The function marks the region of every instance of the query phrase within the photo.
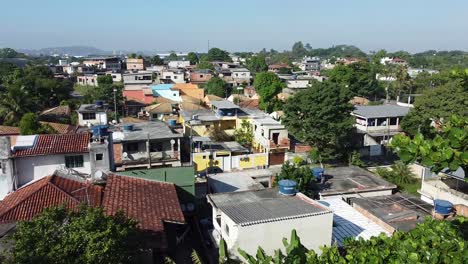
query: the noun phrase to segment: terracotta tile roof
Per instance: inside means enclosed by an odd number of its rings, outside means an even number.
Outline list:
[[[86,203],[92,206],[99,206],[101,203],[101,199],[103,191],[101,186],[89,185],[77,181],[56,176],[48,176],[23,187],[8,195],[0,203],[0,223],[5,223],[14,222],[22,220],[29,220],[42,212],[46,208],[56,206],[64,205],[69,209],[75,209],[81,203]]]
[[[6,126],[0,125],[0,136],[15,135],[19,135],[20,133],[20,129],[17,127],[10,126]]]
[[[191,83],[175,83],[173,86],[173,88],[182,90],[187,89],[199,89],[198,85]]]
[[[173,111],[173,109],[172,104],[168,103],[157,103],[159,104],[155,104],[145,107],[144,110],[150,113],[163,113],[161,114],[168,113],[172,113]]]
[[[139,89],[141,90],[124,90],[123,92],[123,96],[127,98],[127,100],[134,100],[140,102],[144,104],[151,104],[154,100],[153,94],[146,94],[144,89]]]
[[[56,133],[61,134],[71,134],[76,132],[77,128],[77,126],[73,126],[73,125],[59,123],[49,122],[41,122],[41,124],[49,125],[50,126],[54,129]]]
[[[254,109],[258,109],[259,107],[259,100],[257,99],[250,99],[242,101],[239,104],[240,107],[245,108]]]
[[[167,247],[163,221],[185,224],[185,219],[182,212],[174,184],[116,175],[110,174],[107,178],[107,183],[104,191],[103,206],[108,215],[114,215],[121,209],[128,217],[134,219],[139,222],[139,227],[154,234],[157,243],[159,247]]]
[[[57,154],[74,153],[83,153],[89,151],[88,147],[91,137],[91,133],[82,133],[78,134],[58,134],[42,135],[38,135],[37,141],[33,147],[25,149],[19,149],[14,151],[13,156],[16,157],[32,156],[47,155]]]

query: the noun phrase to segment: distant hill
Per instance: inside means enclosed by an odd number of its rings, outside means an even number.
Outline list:
[[[68,46],[66,47],[56,47],[37,49],[19,49],[18,51],[31,55],[37,56],[38,55],[52,55],[57,54],[62,55],[77,56],[100,55],[108,55],[112,54],[112,52],[99,49],[94,47],[86,46]]]

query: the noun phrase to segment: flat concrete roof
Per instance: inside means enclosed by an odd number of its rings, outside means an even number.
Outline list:
[[[237,191],[258,190],[264,189],[263,185],[255,181],[251,176],[252,173],[247,173],[243,171],[238,172],[222,173],[208,176],[208,185],[212,188],[214,192],[219,193],[233,192]],[[272,175],[271,171],[265,170],[253,170],[259,174],[265,174]]]
[[[383,179],[364,169],[354,166],[349,166],[347,167],[339,167],[325,168],[325,173],[326,180],[324,184],[320,184],[320,189],[319,194],[322,196],[326,196],[357,193],[395,189],[397,186]]]
[[[417,224],[423,222],[425,217],[428,216],[433,208],[433,206],[417,198],[412,197],[399,194],[394,195],[359,198],[352,198],[351,202],[355,208],[360,208],[360,211],[365,210],[370,214],[394,228],[395,230],[408,231],[416,227]]]
[[[355,111],[354,109],[353,114],[364,117],[369,118],[374,118],[395,117],[400,117],[404,116],[409,112],[410,108],[411,107],[407,107],[396,105],[387,104],[385,105],[373,105],[355,106]]]
[[[148,121],[150,122],[138,123],[133,124],[133,130],[131,131],[115,131],[112,133],[114,142],[139,141],[146,140],[151,139],[149,140],[161,139],[180,138],[184,135],[174,132],[166,123],[159,121]]]
[[[231,102],[226,100],[221,100],[223,101],[214,101],[210,103],[218,109],[236,109],[241,108],[238,106]]]

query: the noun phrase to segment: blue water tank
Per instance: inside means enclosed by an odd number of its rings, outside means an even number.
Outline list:
[[[295,181],[287,179],[283,180],[280,180],[278,184],[279,186],[279,193],[283,195],[291,196],[295,195],[297,191],[296,190],[297,183]]]
[[[321,181],[322,178],[324,173],[324,169],[320,167],[316,167],[312,168],[312,175],[318,180],[316,181]]]
[[[436,213],[443,215],[447,215],[451,213],[452,211],[453,205],[451,202],[444,200],[437,199],[435,200],[434,201],[434,209]]]
[[[101,136],[106,136],[108,133],[108,129],[107,125],[96,125],[92,127],[92,132],[94,137]]]
[[[169,126],[176,126],[177,121],[174,119],[169,119],[168,122]]]
[[[133,129],[134,125],[132,124],[124,124],[123,126],[123,130],[127,132],[132,131],[133,131]]]

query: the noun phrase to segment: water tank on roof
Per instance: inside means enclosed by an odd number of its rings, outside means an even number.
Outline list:
[[[278,184],[279,186],[279,193],[283,195],[290,196],[291,196],[295,195],[297,191],[296,190],[297,183],[295,181],[286,179],[284,180],[280,180]]]
[[[324,174],[324,169],[320,167],[316,167],[312,168],[312,175],[318,180],[316,181],[321,181],[322,178]]]
[[[123,126],[123,130],[126,132],[133,131],[134,125],[132,124],[124,124]]]
[[[436,213],[443,215],[449,215],[452,211],[453,205],[451,202],[444,200],[443,200],[438,199],[434,200],[434,209]]]
[[[168,122],[169,126],[176,126],[177,120],[175,119],[169,119]]]
[[[218,110],[218,115],[221,116],[225,116],[225,115],[224,111],[220,110]]]
[[[96,125],[92,127],[92,129],[93,137],[106,136],[107,136],[108,132],[108,128],[107,125]]]
[[[97,100],[95,103],[96,107],[103,107],[104,103],[102,100]]]

